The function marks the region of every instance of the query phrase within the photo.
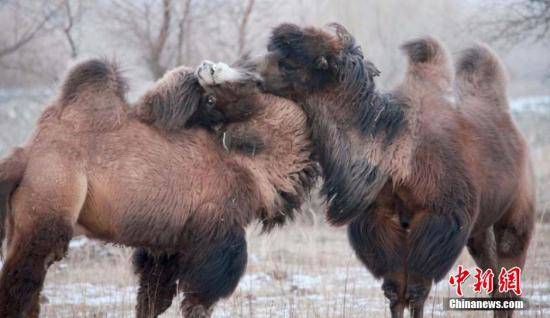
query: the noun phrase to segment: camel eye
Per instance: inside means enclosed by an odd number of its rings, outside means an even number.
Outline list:
[[[208,108],[212,108],[214,107],[216,103],[216,99],[215,96],[211,95],[210,94],[207,98],[206,105]]]
[[[279,61],[279,68],[285,72],[293,72],[297,70],[297,67],[283,60]]]

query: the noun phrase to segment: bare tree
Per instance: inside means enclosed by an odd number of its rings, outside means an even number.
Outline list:
[[[154,77],[157,78],[161,77],[167,69],[167,66],[163,65],[161,61],[161,56],[165,47],[167,40],[169,36],[170,28],[171,12],[172,8],[171,4],[171,0],[163,0],[162,13],[162,20],[160,28],[157,33],[155,38],[149,38],[149,56],[147,60],[150,69]]]
[[[182,13],[178,23],[178,30],[177,49],[176,64],[179,65],[184,64],[184,60],[188,60],[190,58],[191,52],[190,38],[192,21],[191,20],[191,8],[192,0],[181,0],[182,8]],[[182,52],[185,45],[185,53]]]
[[[44,84],[58,80],[60,74],[65,67],[67,57],[75,58],[79,54],[78,49],[81,39],[73,34],[81,21],[83,13],[81,0],[5,0],[0,3],[0,21],[2,25],[0,35],[0,72],[3,76],[0,80],[5,83],[30,85],[39,83]]]
[[[500,15],[494,15],[492,19],[484,19],[474,24],[474,28],[481,28],[485,33],[487,40],[495,42],[503,42],[506,44],[514,45],[528,39],[536,41],[546,41],[550,40],[550,0],[517,0],[508,5],[507,9]]]
[[[39,10],[33,10],[16,1],[4,1],[0,3],[4,6],[3,10],[9,10],[13,13],[18,10],[24,10],[29,17],[25,23],[14,23],[15,28],[11,39],[1,39],[0,44],[0,59],[12,54],[22,48],[33,40],[47,32],[49,30],[48,23],[55,15],[61,4],[57,4],[52,7],[48,5],[48,1],[44,1],[41,5],[37,6]]]
[[[242,55],[244,52],[246,42],[247,30],[247,25],[250,19],[250,17],[252,13],[255,2],[255,0],[248,0],[244,11],[243,14],[239,28],[238,37],[238,55]]]
[[[63,0],[62,4],[63,4],[65,24],[61,27],[66,40],[69,46],[71,58],[75,59],[78,55],[78,48],[75,40],[72,33],[75,23],[75,19],[80,16],[81,10],[81,4],[80,0],[76,1],[77,9],[72,8],[71,0]]]
[[[139,2],[127,1],[118,1],[114,3],[112,7],[107,8],[110,16],[124,32],[118,36],[128,34],[132,37],[127,39],[139,50],[146,64],[149,71],[154,78],[160,78],[170,65],[165,59],[167,43],[170,36],[173,9],[172,0],[163,0],[160,8],[156,7],[158,2],[153,0]]]

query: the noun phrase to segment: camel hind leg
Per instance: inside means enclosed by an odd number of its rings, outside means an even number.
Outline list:
[[[15,230],[14,238],[9,247],[6,259],[0,278],[0,317],[38,317],[38,304],[39,294],[43,284],[47,269],[52,263],[61,259],[66,253],[72,234],[72,226],[64,219],[57,217],[43,217],[38,223],[31,226],[27,229]]]
[[[529,243],[531,239],[534,226],[535,213],[534,204],[528,200],[519,201],[512,206],[494,226],[498,266],[498,272],[495,272],[495,276],[499,275],[501,268],[508,270],[514,267],[519,267],[522,271],[525,264]],[[498,285],[495,285],[495,291],[492,297],[501,298],[520,297],[510,291],[502,293],[498,291]],[[507,310],[505,311],[494,311],[494,317],[513,317],[513,310]]]
[[[68,245],[73,233],[73,227],[86,196],[86,180],[66,167],[55,167],[49,164],[49,169],[45,170],[44,162],[27,171],[29,176],[23,180],[11,198],[9,241],[4,265],[0,274],[0,317],[37,317],[39,313],[38,299],[42,288],[48,267],[54,262],[62,259],[68,249]]]
[[[355,219],[348,227],[348,239],[357,256],[361,261],[376,278],[383,278],[382,290],[388,300],[392,318],[400,318],[404,317],[404,311],[407,305],[405,297],[406,283],[406,270],[404,264],[404,259],[406,250],[405,231],[395,222],[383,214],[388,213],[379,208],[374,210],[365,212]]]
[[[467,245],[468,251],[478,267],[484,272],[491,269],[495,275],[493,278],[493,286],[498,286],[498,263],[495,237],[493,227],[489,227],[482,232],[469,238]]]
[[[467,243],[467,247],[470,254],[474,260],[477,266],[481,268],[484,271],[488,269],[497,270],[497,264],[496,245],[494,233],[493,229],[494,228],[490,227],[482,232],[474,236],[470,237]]]

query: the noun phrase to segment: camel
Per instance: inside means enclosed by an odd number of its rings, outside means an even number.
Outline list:
[[[57,97],[43,112],[30,139],[0,162],[0,232],[6,240],[5,262],[0,275],[0,317],[38,317],[40,293],[48,267],[65,256],[70,239],[78,232],[93,238],[136,248],[133,262],[140,281],[136,311],[138,317],[156,317],[167,309],[178,291],[186,293],[181,308],[183,317],[210,317],[216,301],[232,294],[245,270],[247,259],[245,227],[259,220],[266,231],[283,223],[299,208],[316,179],[317,167],[312,158],[310,134],[303,111],[289,100],[263,93],[231,97],[238,103],[242,97],[253,103],[256,110],[247,120],[235,122],[223,120],[205,122],[202,115],[225,97],[204,90],[192,69],[181,67],[167,73],[133,106],[125,100],[126,84],[116,66],[106,61],[94,59],[79,64],[70,70]],[[226,68],[209,74],[216,77],[218,87],[235,86],[231,74],[252,76],[245,70]]]
[[[249,59],[247,69],[261,76],[263,89],[267,92],[292,99],[300,105],[307,115],[324,180],[323,191],[328,203],[328,221],[335,225],[347,225],[349,240],[358,257],[375,277],[383,279],[382,289],[389,300],[392,317],[403,317],[405,308],[409,308],[413,317],[422,317],[424,304],[433,283],[444,278],[465,246],[481,269],[492,269],[496,277],[501,269],[524,265],[534,226],[535,205],[534,180],[527,145],[511,117],[506,95],[506,75],[498,58],[486,45],[478,44],[463,51],[453,67],[446,51],[439,41],[430,37],[410,41],[401,46],[408,59],[408,68],[402,82],[389,92],[379,92],[374,78],[381,73],[364,55],[354,38],[342,25],[334,24],[332,30],[283,24],[273,30],[268,46],[268,53],[255,59]],[[496,317],[511,317],[512,311],[495,311]],[[496,291],[492,297],[510,297],[515,295]]]

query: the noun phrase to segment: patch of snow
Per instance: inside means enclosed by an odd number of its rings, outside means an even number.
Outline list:
[[[527,296],[526,299],[531,303],[539,303],[547,305],[550,301],[550,294],[532,294],[534,295]]]
[[[251,264],[255,264],[260,262],[260,260],[258,256],[254,253],[249,253],[248,258],[248,263]]]
[[[88,238],[84,237],[79,237],[72,239],[69,244],[69,248],[73,248],[72,249],[76,248],[80,248],[88,244],[90,241]]]
[[[260,290],[272,282],[272,278],[268,275],[262,272],[257,273],[247,274],[241,278],[239,284],[239,288],[244,291],[251,292]]]
[[[321,277],[317,276],[313,276],[305,274],[295,274],[291,276],[290,280],[293,286],[294,286],[305,289],[311,289],[321,284]]]
[[[98,306],[106,304],[121,303],[128,302],[136,297],[137,290],[137,286],[127,286],[123,287],[114,285],[96,285],[88,283],[75,283],[71,284],[60,284],[45,286],[43,293],[48,299],[50,304],[71,304],[69,305],[85,304],[94,306]]]
[[[516,98],[510,100],[510,107],[512,111],[521,112],[525,111],[538,112],[550,112],[550,96],[546,96],[527,96]]]
[[[33,89],[19,88],[10,88],[8,89],[0,89],[0,102],[8,101],[13,99],[30,98],[42,98],[51,95],[51,90],[47,88],[37,88]]]

